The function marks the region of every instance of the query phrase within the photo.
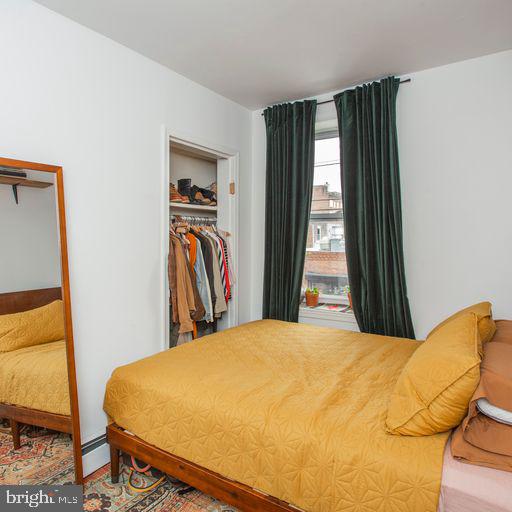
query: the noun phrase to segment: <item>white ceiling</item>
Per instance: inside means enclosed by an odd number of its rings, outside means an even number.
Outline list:
[[[390,74],[399,75],[512,48],[512,0],[86,0],[37,0],[42,4],[98,32],[251,109],[285,100],[298,99],[338,89]]]

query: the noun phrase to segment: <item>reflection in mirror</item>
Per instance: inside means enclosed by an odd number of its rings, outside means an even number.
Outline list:
[[[0,442],[0,485],[23,484],[66,484],[81,480],[80,471],[75,472],[74,455],[77,451],[72,438],[77,438],[79,452],[79,432],[73,431],[72,405],[70,398],[68,363],[73,354],[70,309],[64,305],[70,294],[63,286],[63,274],[67,277],[66,250],[60,246],[65,233],[63,205],[59,204],[60,170],[48,172],[0,165]],[[74,380],[74,362],[71,372]],[[9,161],[0,159],[3,164]]]

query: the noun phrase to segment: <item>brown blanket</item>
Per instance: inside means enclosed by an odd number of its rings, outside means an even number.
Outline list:
[[[468,415],[452,436],[451,447],[453,456],[465,462],[491,467],[508,471],[512,471],[512,426],[498,422],[482,414],[477,407],[477,399],[485,398],[496,407],[512,411],[512,321],[496,321],[497,331],[491,342],[484,346],[484,356],[481,366],[481,379],[469,405]]]

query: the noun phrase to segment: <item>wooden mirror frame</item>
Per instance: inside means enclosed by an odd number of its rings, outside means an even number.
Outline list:
[[[0,157],[0,166],[6,166],[21,169],[46,172],[54,174],[56,178],[56,193],[58,212],[61,262],[61,280],[62,298],[64,307],[66,342],[66,351],[69,387],[74,462],[75,484],[83,485],[83,472],[79,413],[74,346],[70,290],[67,243],[63,174],[62,167]]]

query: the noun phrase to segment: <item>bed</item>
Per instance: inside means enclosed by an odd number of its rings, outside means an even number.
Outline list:
[[[111,421],[107,433],[111,454],[113,481],[118,478],[119,450],[133,455],[217,498],[244,510],[306,510],[310,511],[381,510],[435,512],[437,508],[447,433],[421,437],[392,436],[385,432],[385,419],[389,397],[402,368],[419,345],[417,341],[356,333],[348,331],[268,320],[263,320],[230,329],[116,369],[107,385],[104,406]]]
[[[512,512],[512,473],[495,469],[463,463],[454,459],[451,453],[449,444],[447,444],[444,457],[442,478],[438,512]]]
[[[0,417],[10,420],[14,449],[20,448],[20,424],[28,424],[47,428],[61,432],[72,433],[66,354],[66,340],[62,340],[28,347],[0,354]],[[0,315],[27,311],[50,303],[61,298],[61,288],[44,289],[0,294]]]

